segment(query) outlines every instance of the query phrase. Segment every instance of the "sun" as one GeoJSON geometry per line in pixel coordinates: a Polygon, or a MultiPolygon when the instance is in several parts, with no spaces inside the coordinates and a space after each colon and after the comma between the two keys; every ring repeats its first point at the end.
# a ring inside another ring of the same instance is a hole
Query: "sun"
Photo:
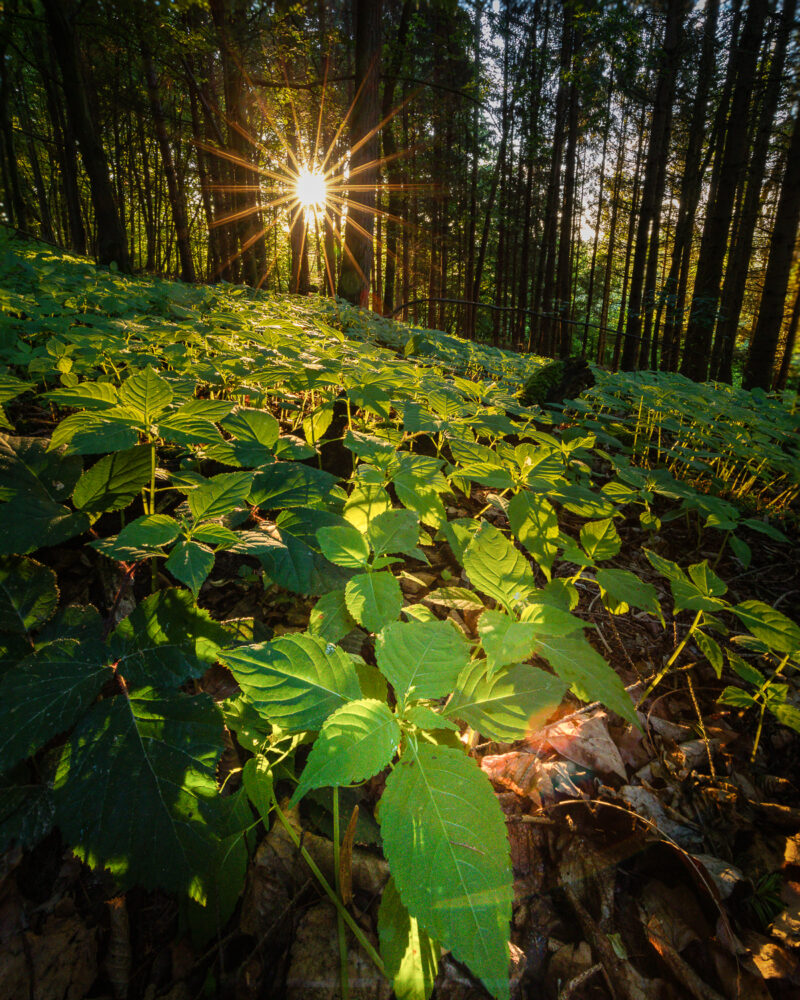
{"type": "Polygon", "coordinates": [[[304,167],[299,171],[295,184],[295,195],[302,208],[308,211],[320,211],[324,208],[327,198],[327,187],[325,178],[322,173],[304,167]]]}

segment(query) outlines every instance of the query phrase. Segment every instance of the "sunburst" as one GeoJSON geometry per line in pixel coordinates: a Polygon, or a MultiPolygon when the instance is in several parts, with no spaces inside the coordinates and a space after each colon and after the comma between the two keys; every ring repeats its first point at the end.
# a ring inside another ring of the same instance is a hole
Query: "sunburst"
{"type": "MultiPolygon", "coordinates": [[[[332,260],[326,240],[319,240],[319,227],[323,227],[349,258],[365,282],[366,277],[350,252],[344,235],[348,225],[366,240],[374,240],[382,254],[391,253],[384,241],[371,233],[355,217],[381,219],[412,230],[417,228],[398,215],[379,206],[378,192],[404,192],[430,190],[430,185],[385,182],[380,173],[387,164],[410,153],[413,149],[405,149],[391,156],[377,157],[356,166],[352,165],[352,156],[379,133],[418,92],[412,92],[356,143],[342,149],[340,142],[360,95],[358,91],[325,150],[321,147],[322,126],[327,87],[326,69],[313,140],[304,137],[290,89],[287,84],[291,114],[290,128],[283,127],[258,90],[246,76],[263,119],[262,125],[276,138],[285,156],[279,163],[265,144],[223,116],[229,127],[241,134],[262,159],[262,163],[253,163],[237,153],[205,143],[197,143],[206,152],[223,158],[258,177],[258,183],[222,185],[225,191],[256,194],[252,204],[215,219],[213,225],[222,226],[253,216],[259,221],[259,228],[228,260],[220,264],[217,276],[274,227],[282,228],[294,235],[301,226],[300,257],[307,252],[309,233],[313,228],[320,272],[324,269],[326,287],[332,293],[335,289],[336,261],[332,260]],[[263,223],[264,212],[273,212],[273,221],[263,223]]],[[[277,255],[258,282],[260,288],[277,264],[277,255]]]]}

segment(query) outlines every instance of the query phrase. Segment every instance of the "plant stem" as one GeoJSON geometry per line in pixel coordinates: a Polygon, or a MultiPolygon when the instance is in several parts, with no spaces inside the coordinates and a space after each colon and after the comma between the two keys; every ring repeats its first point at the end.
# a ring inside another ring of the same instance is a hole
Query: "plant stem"
{"type": "Polygon", "coordinates": [[[669,671],[674,664],[693,634],[699,623],[703,613],[702,611],[698,611],[687,633],[676,648],[671,657],[649,685],[637,703],[636,708],[640,708],[642,704],[669,671]]]}
{"type": "MultiPolygon", "coordinates": [[[[337,897],[341,898],[341,882],[340,859],[341,848],[340,841],[340,824],[338,787],[334,786],[332,790],[333,794],[333,845],[335,886],[337,897]]],[[[340,966],[340,980],[342,1000],[349,1000],[348,956],[344,925],[341,910],[337,910],[337,932],[339,948],[340,966]]]]}
{"type": "Polygon", "coordinates": [[[277,817],[290,837],[314,876],[364,950],[383,976],[386,975],[384,964],[380,956],[347,910],[306,849],[301,843],[300,839],[280,808],[277,799],[273,797],[273,802],[277,817]]]}

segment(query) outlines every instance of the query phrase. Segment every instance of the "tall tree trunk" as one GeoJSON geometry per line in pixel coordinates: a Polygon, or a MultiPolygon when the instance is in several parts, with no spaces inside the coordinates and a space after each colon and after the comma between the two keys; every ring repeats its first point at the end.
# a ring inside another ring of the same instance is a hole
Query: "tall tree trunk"
{"type": "Polygon", "coordinates": [[[785,390],[790,365],[791,363],[798,330],[800,323],[800,285],[799,283],[790,319],[779,372],[772,387],[776,390],[785,390]]]}
{"type": "Polygon", "coordinates": [[[701,157],[709,91],[714,69],[715,44],[720,0],[708,0],[694,102],[688,132],[688,143],[681,180],[678,212],[669,271],[664,286],[666,313],[664,332],[662,338],[661,369],[672,371],[676,370],[680,346],[694,221],[701,191],[702,180],[701,157]]]}
{"type": "Polygon", "coordinates": [[[374,211],[376,200],[375,189],[378,173],[375,163],[378,152],[377,127],[379,123],[380,102],[379,87],[381,43],[381,0],[353,0],[356,24],[355,39],[355,77],[356,95],[351,124],[351,144],[350,175],[359,186],[368,186],[371,190],[350,193],[348,222],[345,235],[345,249],[337,294],[353,303],[368,307],[373,253],[372,243],[374,211]]]}
{"type": "MultiPolygon", "coordinates": [[[[469,301],[465,307],[465,336],[474,339],[475,335],[475,308],[468,303],[474,298],[475,252],[475,241],[477,225],[477,203],[478,171],[480,155],[479,105],[477,99],[473,105],[471,134],[472,152],[470,179],[469,211],[466,250],[467,254],[464,284],[464,298],[469,301]]],[[[475,17],[473,39],[473,57],[475,69],[474,85],[477,93],[480,85],[480,64],[483,5],[482,0],[475,3],[475,17]]]]}
{"type": "Polygon", "coordinates": [[[774,226],[770,243],[770,251],[756,326],[751,339],[743,380],[744,389],[759,387],[767,391],[771,386],[772,372],[783,316],[788,283],[800,218],[800,101],[795,112],[794,127],[783,177],[774,226]]]}
{"type": "Polygon", "coordinates": [[[181,277],[184,282],[194,283],[196,279],[191,249],[189,228],[184,197],[179,185],[171,148],[166,130],[165,114],[159,97],[157,74],[150,50],[143,40],[142,51],[149,101],[167,184],[168,195],[176,232],[177,248],[181,266],[181,277]]]}
{"type": "Polygon", "coordinates": [[[102,264],[114,263],[123,271],[128,271],[130,267],[126,238],[110,180],[107,159],[94,121],[91,114],[88,96],[88,84],[80,58],[74,24],[74,6],[67,0],[42,0],[50,37],[62,74],[67,112],[78,143],[89,180],[96,221],[98,261],[102,264]]]}
{"type": "Polygon", "coordinates": [[[736,193],[746,167],[748,152],[746,123],[768,4],[766,0],[751,0],[735,56],[736,73],[715,199],[708,205],[695,277],[690,315],[686,333],[681,373],[697,382],[707,379],[713,329],[716,321],[720,292],[720,283],[736,193]]]}
{"type": "Polygon", "coordinates": [[[404,0],[399,22],[393,43],[392,57],[389,62],[383,92],[381,112],[383,124],[381,132],[385,167],[389,184],[388,211],[386,222],[385,267],[383,297],[383,310],[385,315],[391,315],[394,307],[394,294],[396,275],[398,233],[396,220],[401,210],[401,194],[396,188],[401,183],[402,171],[397,159],[397,145],[394,133],[394,122],[386,120],[392,112],[395,98],[397,80],[402,66],[411,15],[411,0],[404,0]]]}
{"type": "MultiPolygon", "coordinates": [[[[573,248],[573,220],[575,195],[576,161],[578,135],[579,103],[577,81],[573,78],[570,83],[570,91],[568,107],[568,116],[567,143],[565,155],[565,166],[555,293],[556,297],[555,308],[559,318],[559,323],[556,334],[557,339],[554,345],[563,359],[569,356],[571,347],[571,324],[567,321],[570,314],[571,288],[571,252],[573,248]]],[[[579,50],[577,40],[573,38],[573,57],[579,50]]]]}
{"type": "Polygon", "coordinates": [[[587,301],[581,352],[585,358],[587,351],[588,331],[589,327],[593,297],[599,237],[602,217],[605,175],[605,169],[608,141],[611,123],[611,100],[613,89],[613,73],[609,81],[609,89],[607,102],[599,176],[597,213],[594,234],[587,292],[587,301]]]}
{"type": "Polygon", "coordinates": [[[554,335],[553,308],[555,267],[557,254],[558,210],[563,150],[566,127],[566,114],[569,91],[568,76],[572,58],[573,30],[573,0],[567,0],[563,6],[563,19],[559,61],[559,79],[554,108],[554,132],[544,218],[544,227],[541,253],[533,308],[536,313],[544,313],[543,317],[535,316],[537,352],[550,355],[554,348],[554,335]]]}
{"type": "Polygon", "coordinates": [[[747,173],[745,192],[734,240],[729,256],[720,303],[721,316],[715,333],[712,357],[711,377],[728,383],[732,382],[732,359],[746,285],[746,281],[761,201],[761,193],[775,116],[781,92],[786,51],[798,0],[784,0],[780,15],[777,35],[763,98],[754,116],[758,124],[747,173]]]}
{"type": "Polygon", "coordinates": [[[636,236],[636,242],[631,274],[625,337],[620,366],[627,371],[637,366],[642,326],[642,308],[645,291],[645,270],[648,257],[649,238],[657,238],[658,219],[663,193],[665,172],[664,168],[669,146],[673,102],[685,5],[685,0],[668,0],[662,53],[651,121],[648,150],[636,236]]]}
{"type": "Polygon", "coordinates": [[[609,222],[609,232],[605,258],[602,296],[598,336],[597,357],[597,363],[601,365],[605,364],[605,355],[609,306],[611,285],[619,210],[620,194],[619,190],[623,171],[628,119],[624,108],[611,199],[611,214],[609,222]]]}

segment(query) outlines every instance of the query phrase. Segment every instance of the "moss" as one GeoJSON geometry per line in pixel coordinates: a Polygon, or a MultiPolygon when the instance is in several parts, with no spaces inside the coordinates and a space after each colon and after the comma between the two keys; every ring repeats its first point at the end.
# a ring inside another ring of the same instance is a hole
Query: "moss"
{"type": "Polygon", "coordinates": [[[520,397],[520,402],[525,406],[538,405],[543,406],[553,389],[560,383],[564,375],[564,360],[555,360],[539,368],[530,375],[523,387],[520,397]]]}

